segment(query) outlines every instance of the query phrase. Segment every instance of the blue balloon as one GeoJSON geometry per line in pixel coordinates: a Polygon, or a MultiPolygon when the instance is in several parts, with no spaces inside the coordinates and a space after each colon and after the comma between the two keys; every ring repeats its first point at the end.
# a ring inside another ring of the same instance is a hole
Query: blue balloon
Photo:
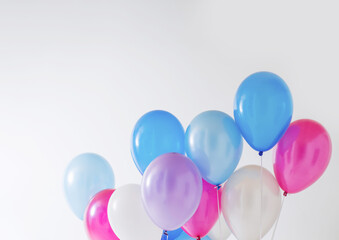
{"type": "Polygon", "coordinates": [[[259,72],[251,75],[244,80],[239,87],[236,94],[234,104],[234,118],[244,138],[253,149],[263,152],[272,148],[280,139],[288,128],[292,117],[293,109],[293,103],[291,94],[289,89],[285,82],[277,75],[269,72],[259,72]]]}
{"type": "Polygon", "coordinates": [[[242,153],[243,145],[241,134],[233,119],[225,113],[218,111],[207,111],[200,114],[194,118],[188,127],[185,136],[185,146],[187,155],[196,165],[199,169],[202,176],[206,181],[214,185],[219,185],[226,181],[234,171],[238,164],[242,153]]]}
{"type": "Polygon", "coordinates": [[[179,236],[179,235],[184,231],[180,228],[177,229],[172,231],[167,231],[168,236],[168,240],[174,240],[178,238],[179,236]]]}
{"type": "Polygon", "coordinates": [[[64,189],[67,200],[71,208],[74,213],[79,219],[83,220],[84,214],[87,206],[89,202],[94,195],[102,190],[107,189],[113,189],[115,184],[113,171],[109,163],[102,157],[96,154],[92,153],[85,153],[76,157],[71,161],[66,170],[64,177],[64,189]]]}
{"type": "Polygon", "coordinates": [[[131,145],[131,152],[134,162],[141,174],[143,174],[149,164],[157,157],[163,154],[173,152],[184,154],[184,130],[178,119],[170,113],[162,110],[156,110],[147,113],[140,118],[133,129],[131,145]]]}
{"type": "MultiPolygon", "coordinates": [[[[191,240],[196,239],[191,237],[190,236],[183,231],[175,240],[191,240]]],[[[204,236],[206,237],[201,238],[201,240],[211,240],[208,236],[204,236]]]]}

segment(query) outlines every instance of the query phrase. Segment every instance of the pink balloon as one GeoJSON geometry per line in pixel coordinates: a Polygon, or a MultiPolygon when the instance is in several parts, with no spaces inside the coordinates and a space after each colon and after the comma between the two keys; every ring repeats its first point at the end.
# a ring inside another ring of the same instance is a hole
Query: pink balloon
{"type": "Polygon", "coordinates": [[[330,137],[329,135],[323,126],[315,121],[306,119],[302,119],[291,123],[288,129],[282,138],[278,143],[276,149],[274,163],[274,170],[276,178],[281,188],[287,193],[296,193],[301,191],[312,185],[315,181],[319,179],[326,169],[330,160],[332,147],[330,137]]]}
{"type": "Polygon", "coordinates": [[[113,189],[106,189],[96,194],[89,204],[86,210],[84,219],[85,223],[85,227],[87,231],[88,235],[91,240],[120,240],[115,234],[110,226],[107,214],[107,208],[109,200],[114,191],[113,189]]]}
{"type": "Polygon", "coordinates": [[[194,238],[203,237],[208,234],[208,232],[212,229],[218,218],[220,213],[220,202],[222,189],[219,189],[218,194],[219,198],[217,202],[217,191],[218,191],[216,186],[209,183],[203,179],[203,191],[199,206],[195,213],[191,218],[186,224],[182,226],[182,229],[189,235],[194,238]],[[218,207],[217,203],[219,203],[219,213],[218,211],[218,207]]]}

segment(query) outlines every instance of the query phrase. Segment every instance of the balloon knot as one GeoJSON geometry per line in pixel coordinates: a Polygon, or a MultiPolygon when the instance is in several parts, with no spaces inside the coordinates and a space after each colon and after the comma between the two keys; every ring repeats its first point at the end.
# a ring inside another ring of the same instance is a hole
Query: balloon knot
{"type": "Polygon", "coordinates": [[[285,191],[283,194],[283,196],[285,196],[286,197],[288,193],[285,191]]]}
{"type": "Polygon", "coordinates": [[[218,190],[222,187],[220,183],[219,185],[216,186],[217,190],[218,190]]]}
{"type": "Polygon", "coordinates": [[[161,238],[161,240],[168,240],[168,233],[166,229],[165,231],[164,229],[163,234],[161,238]]]}
{"type": "Polygon", "coordinates": [[[199,237],[198,235],[197,240],[201,240],[200,235],[199,237]]]}
{"type": "Polygon", "coordinates": [[[263,151],[259,151],[259,156],[262,156],[263,155],[263,151]]]}

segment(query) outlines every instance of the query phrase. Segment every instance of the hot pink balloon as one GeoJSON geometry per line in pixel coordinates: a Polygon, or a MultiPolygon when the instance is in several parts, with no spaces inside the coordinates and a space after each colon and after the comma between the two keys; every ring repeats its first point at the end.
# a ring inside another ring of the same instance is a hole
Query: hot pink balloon
{"type": "Polygon", "coordinates": [[[107,214],[107,208],[109,200],[114,191],[113,189],[107,189],[98,193],[94,197],[90,202],[86,210],[84,219],[85,223],[85,227],[87,231],[88,235],[91,240],[120,240],[115,234],[110,226],[107,214]]]}
{"type": "Polygon", "coordinates": [[[278,143],[276,149],[274,163],[274,170],[276,178],[281,188],[287,193],[296,193],[301,191],[312,185],[315,181],[319,179],[326,169],[330,160],[332,147],[331,144],[330,136],[322,125],[315,121],[306,119],[302,119],[291,123],[288,129],[282,138],[278,143]]]}
{"type": "Polygon", "coordinates": [[[211,184],[204,180],[203,181],[203,191],[199,206],[194,214],[191,218],[186,224],[182,226],[182,229],[189,235],[194,238],[203,237],[208,234],[208,232],[212,229],[216,222],[219,216],[220,212],[220,201],[222,189],[219,190],[217,195],[217,187],[211,184]],[[219,202],[219,213],[218,210],[218,204],[219,202]],[[219,197],[217,202],[217,196],[219,197]]]}

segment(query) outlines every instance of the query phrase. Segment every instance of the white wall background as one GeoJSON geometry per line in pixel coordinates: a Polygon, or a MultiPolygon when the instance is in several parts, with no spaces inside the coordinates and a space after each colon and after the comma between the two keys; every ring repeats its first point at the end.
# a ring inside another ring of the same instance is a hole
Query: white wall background
{"type": "MultiPolygon", "coordinates": [[[[285,203],[277,233],[276,240],[300,240],[339,239],[339,230],[337,221],[339,212],[339,169],[337,150],[339,146],[338,113],[338,69],[339,43],[338,28],[339,18],[337,1],[286,0],[278,2],[269,0],[220,1],[182,0],[28,0],[0,0],[0,182],[1,186],[0,207],[0,225],[1,239],[12,240],[26,239],[33,240],[86,240],[82,223],[72,214],[65,201],[62,189],[62,179],[64,170],[69,161],[77,154],[90,151],[101,154],[110,161],[115,172],[117,187],[129,183],[139,183],[141,178],[132,161],[129,150],[129,140],[133,125],[142,114],[152,109],[165,109],[176,115],[186,127],[192,118],[200,112],[211,109],[221,110],[232,115],[233,100],[237,87],[246,76],[260,70],[272,71],[283,77],[291,89],[294,100],[294,119],[311,118],[321,122],[328,130],[333,140],[333,153],[331,162],[324,176],[315,184],[304,192],[289,196],[285,203]]],[[[259,162],[257,155],[246,143],[240,166],[259,162]]],[[[272,171],[271,154],[265,154],[263,165],[272,171]]]]}

